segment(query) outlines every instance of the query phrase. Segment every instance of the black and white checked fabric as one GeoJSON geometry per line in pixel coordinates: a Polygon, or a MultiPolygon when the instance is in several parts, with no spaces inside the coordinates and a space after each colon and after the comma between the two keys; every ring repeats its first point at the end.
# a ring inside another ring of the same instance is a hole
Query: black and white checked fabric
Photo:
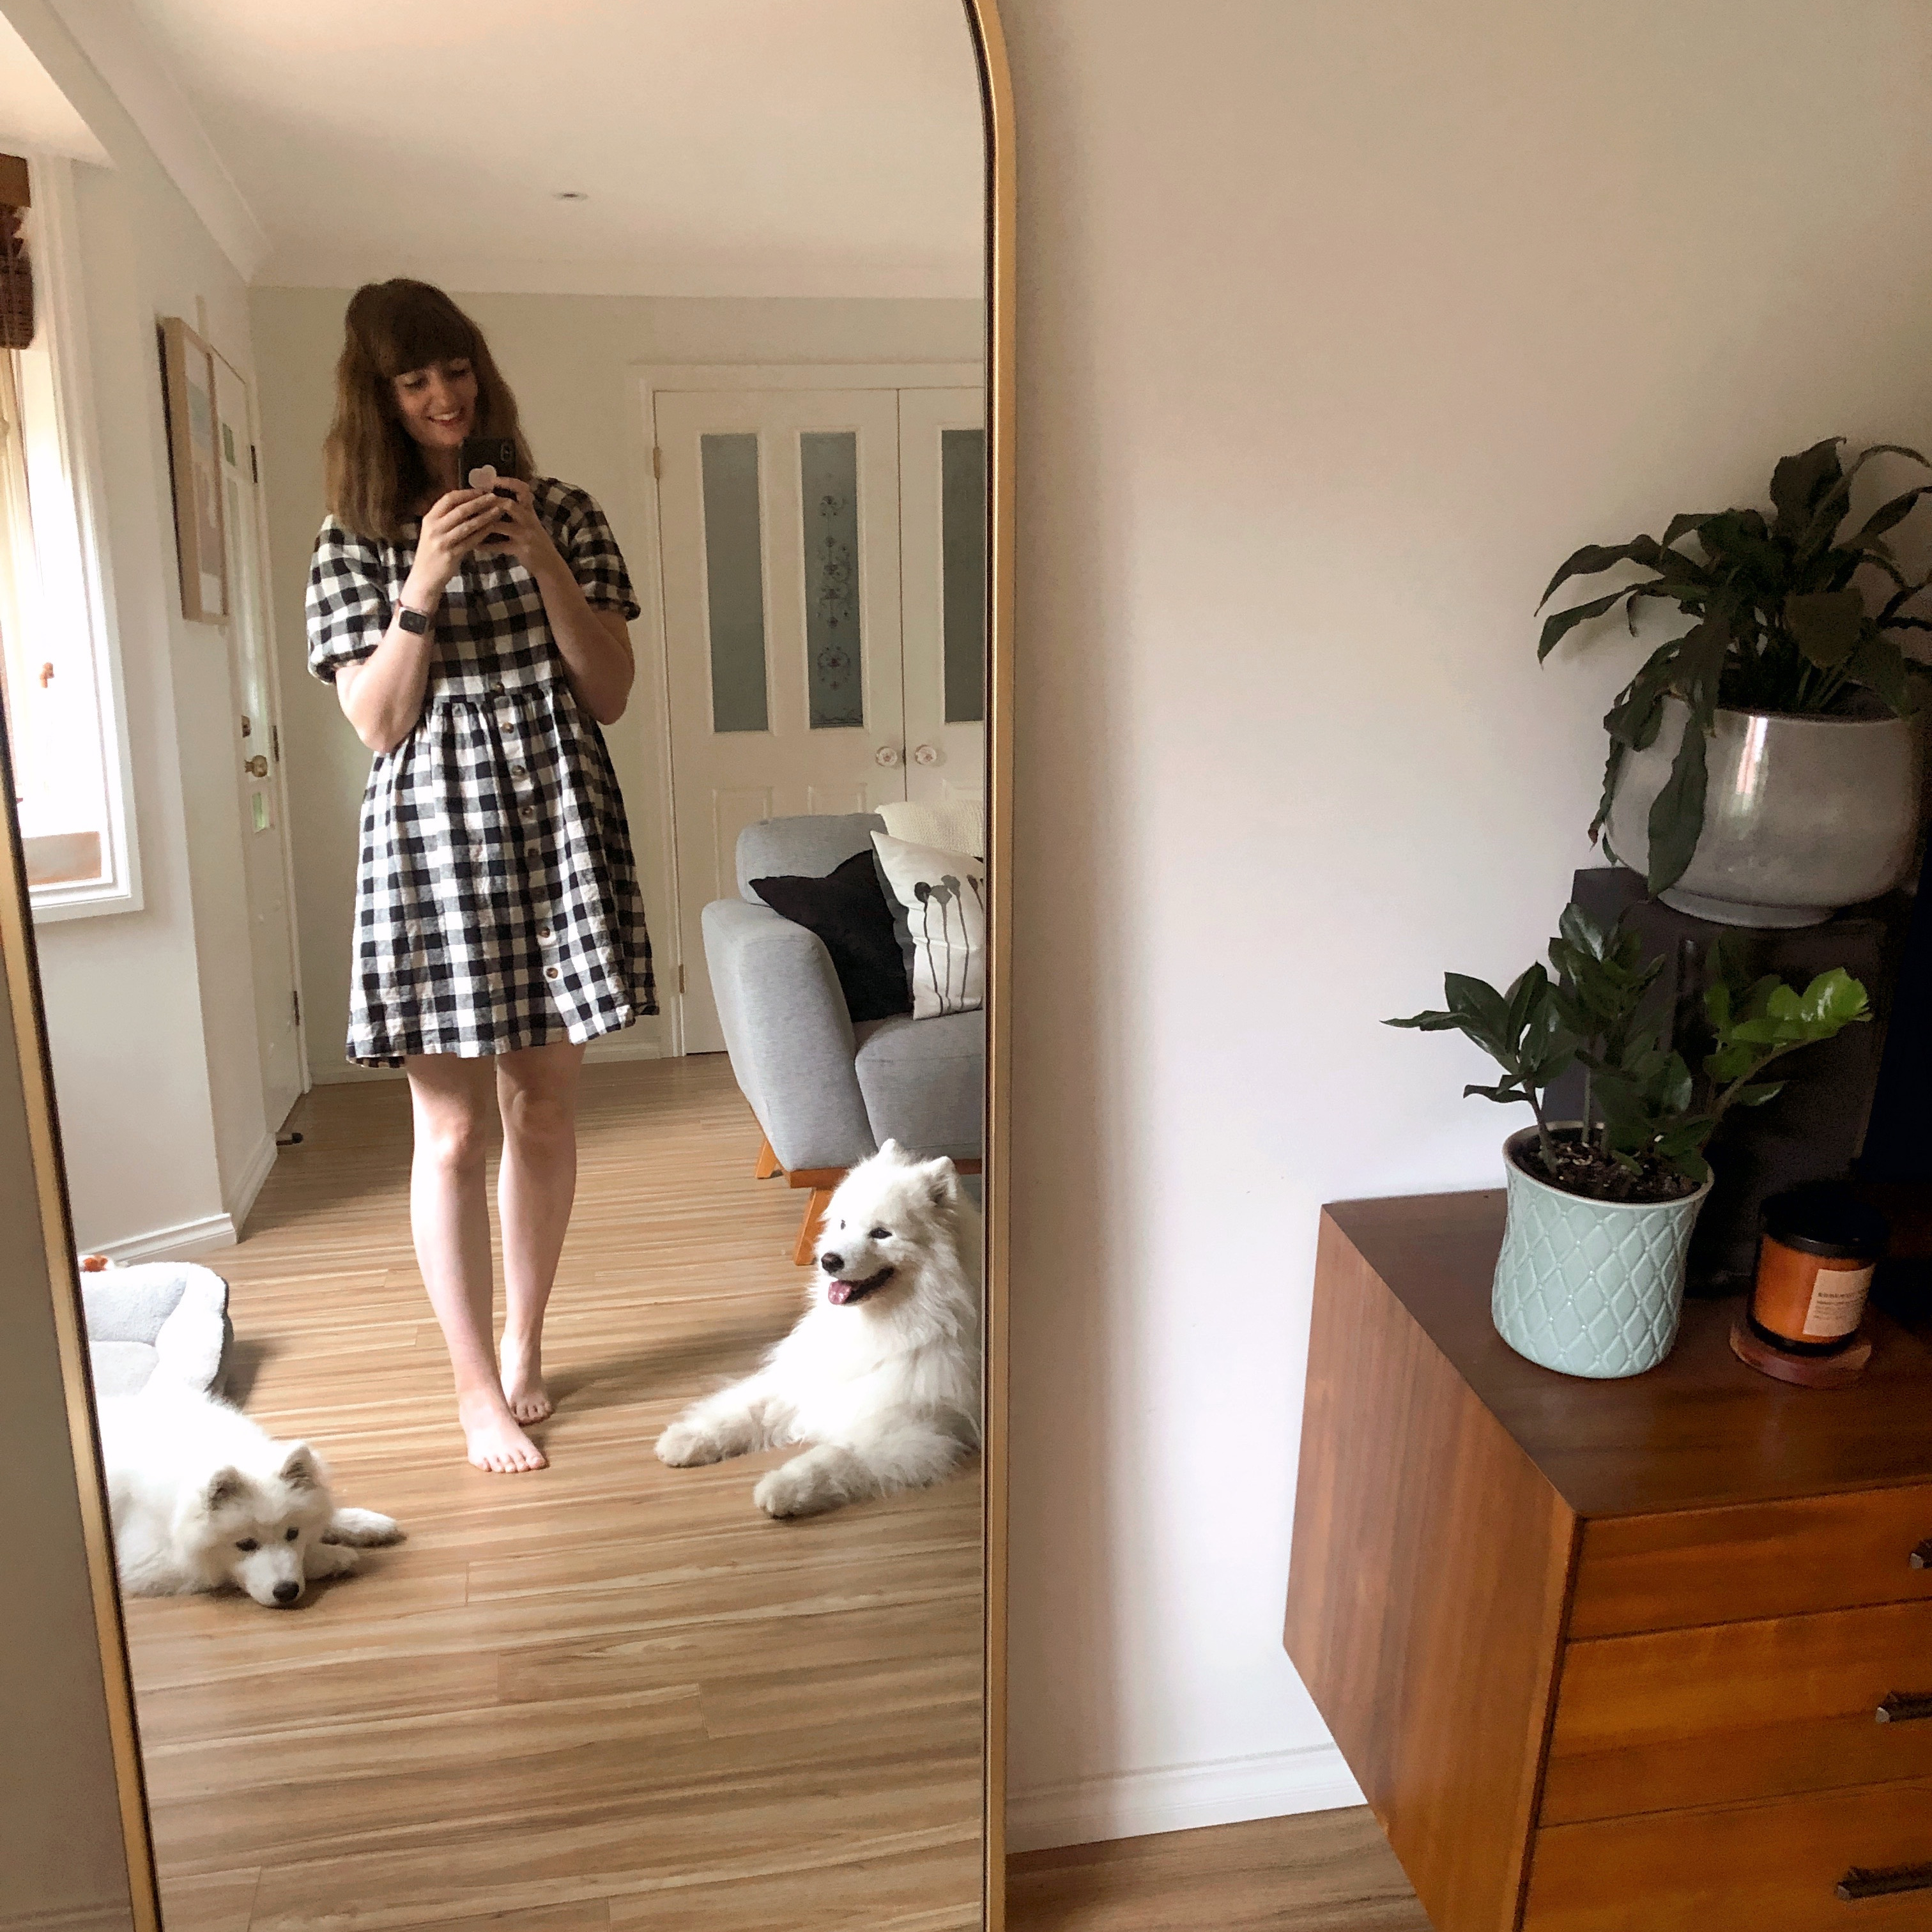
{"type": "MultiPolygon", "coordinates": [[[[486,1057],[556,1040],[587,1041],[657,1012],[650,950],[621,795],[601,730],[570,690],[533,577],[511,559],[476,556],[451,580],[434,622],[433,656],[422,718],[400,747],[374,758],[362,814],[347,1058],[362,1064],[394,1066],[410,1053],[486,1057]]],[[[413,530],[397,544],[357,537],[329,518],[314,550],[307,602],[310,670],[332,683],[340,666],[370,656],[386,632],[416,554],[413,530]]],[[[604,516],[587,492],[542,478],[533,484],[535,507],[592,605],[639,615],[623,560],[604,516]]]]}

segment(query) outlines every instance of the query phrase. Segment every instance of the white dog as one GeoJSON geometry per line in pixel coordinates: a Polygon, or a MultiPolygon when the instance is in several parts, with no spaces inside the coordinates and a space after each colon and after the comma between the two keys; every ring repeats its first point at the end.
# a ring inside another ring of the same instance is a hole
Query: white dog
{"type": "Polygon", "coordinates": [[[323,1461],[306,1442],[277,1440],[232,1406],[194,1390],[151,1387],[139,1394],[104,1400],[99,1408],[104,1457],[121,1586],[129,1595],[186,1594],[238,1587],[263,1606],[287,1607],[301,1600],[308,1580],[347,1574],[357,1566],[353,1546],[399,1541],[404,1532],[388,1516],[334,1504],[323,1461]]]}
{"type": "Polygon", "coordinates": [[[710,1463],[769,1447],[800,1443],[814,1445],[766,1474],[752,1491],[754,1502],[776,1518],[810,1515],[869,1496],[936,1483],[980,1443],[981,1250],[980,1220],[950,1159],[920,1162],[889,1140],[878,1154],[849,1172],[830,1199],[806,1312],[753,1376],[693,1405],[658,1438],[656,1454],[674,1467],[710,1463]]]}

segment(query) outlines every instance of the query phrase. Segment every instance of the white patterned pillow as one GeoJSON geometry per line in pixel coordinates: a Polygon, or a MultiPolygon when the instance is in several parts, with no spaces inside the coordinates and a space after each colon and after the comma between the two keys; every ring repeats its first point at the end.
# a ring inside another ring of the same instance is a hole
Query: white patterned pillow
{"type": "Polygon", "coordinates": [[[877,808],[888,835],[902,841],[984,859],[984,808],[978,800],[960,800],[945,802],[888,802],[877,808]]]}
{"type": "Polygon", "coordinates": [[[876,832],[872,835],[881,868],[908,920],[912,948],[910,976],[915,1019],[977,1010],[984,1004],[986,927],[984,865],[976,857],[918,844],[876,832]]]}

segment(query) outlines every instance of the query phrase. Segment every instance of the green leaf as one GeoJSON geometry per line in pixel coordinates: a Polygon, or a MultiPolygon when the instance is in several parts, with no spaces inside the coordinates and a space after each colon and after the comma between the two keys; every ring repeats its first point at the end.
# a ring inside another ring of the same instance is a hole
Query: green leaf
{"type": "Polygon", "coordinates": [[[1731,1096],[1731,1104],[1745,1106],[1756,1106],[1766,1104],[1782,1091],[1786,1083],[1780,1081],[1744,1086],[1731,1096]]]}
{"type": "Polygon", "coordinates": [[[1780,535],[1795,538],[1804,531],[1814,511],[1844,476],[1836,450],[1844,438],[1831,438],[1780,460],[1774,467],[1769,490],[1777,512],[1776,528],[1780,535]]]}
{"type": "Polygon", "coordinates": [[[1798,1017],[1811,1037],[1830,1037],[1847,1024],[1869,1019],[1870,1015],[1866,988],[1840,967],[1815,977],[1804,991],[1799,1002],[1798,1017]]]}
{"type": "Polygon", "coordinates": [[[1652,806],[1648,822],[1649,845],[1648,886],[1653,897],[1676,883],[1688,868],[1702,830],[1707,777],[1705,734],[1694,711],[1685,722],[1683,737],[1669,776],[1652,806]]]}
{"type": "Polygon", "coordinates": [[[1913,686],[1910,662],[1894,642],[1880,634],[1875,627],[1868,627],[1846,662],[1845,673],[1850,681],[1874,692],[1899,716],[1910,716],[1918,707],[1920,695],[1913,686]]]}
{"type": "Polygon", "coordinates": [[[1606,932],[1581,904],[1574,902],[1566,906],[1559,918],[1559,934],[1564,940],[1595,961],[1604,958],[1609,941],[1606,932]]]}
{"type": "Polygon", "coordinates": [[[1785,600],[1784,616],[1792,636],[1808,658],[1822,668],[1832,669],[1846,662],[1857,646],[1868,622],[1863,596],[1855,590],[1792,596],[1785,600]]]}
{"type": "Polygon", "coordinates": [[[1456,1015],[1438,1010],[1430,1010],[1405,1018],[1386,1019],[1382,1024],[1394,1028],[1429,1031],[1461,1030],[1465,1029],[1466,1022],[1456,1015]]]}
{"type": "Polygon", "coordinates": [[[1486,1035],[1500,1042],[1509,1035],[1508,1006],[1503,995],[1488,983],[1472,976],[1451,973],[1444,974],[1444,993],[1449,1010],[1474,1022],[1486,1035]]]}
{"type": "Polygon", "coordinates": [[[1718,513],[1714,512],[1681,513],[1673,517],[1666,530],[1661,542],[1665,549],[1672,548],[1682,536],[1695,532],[1701,533],[1703,525],[1718,513]]]}
{"type": "Polygon", "coordinates": [[[1562,584],[1574,575],[1598,574],[1616,564],[1631,560],[1634,546],[1630,544],[1616,545],[1586,544],[1571,555],[1553,576],[1536,607],[1540,610],[1562,584]]]}
{"type": "Polygon", "coordinates": [[[1491,1086],[1471,1084],[1462,1089],[1462,1097],[1479,1096],[1502,1103],[1526,1102],[1530,1096],[1519,1084],[1511,1082],[1491,1086]]]}
{"type": "Polygon", "coordinates": [[[1859,545],[1874,541],[1882,534],[1901,523],[1922,497],[1932,492],[1932,485],[1922,485],[1897,496],[1880,506],[1866,521],[1850,542],[1859,545]]]}
{"type": "Polygon", "coordinates": [[[1548,974],[1540,963],[1532,964],[1511,986],[1506,994],[1508,1037],[1513,1042],[1521,1040],[1535,1014],[1550,994],[1551,986],[1548,974]]]}
{"type": "Polygon", "coordinates": [[[1552,614],[1544,622],[1538,649],[1538,659],[1543,662],[1568,632],[1585,620],[1601,616],[1630,592],[1622,590],[1594,600],[1552,614]]]}

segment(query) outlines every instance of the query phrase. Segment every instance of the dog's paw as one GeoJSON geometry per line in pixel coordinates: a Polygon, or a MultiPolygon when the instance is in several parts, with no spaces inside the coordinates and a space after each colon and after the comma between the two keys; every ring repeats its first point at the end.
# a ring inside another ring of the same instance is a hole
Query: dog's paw
{"type": "Polygon", "coordinates": [[[358,1568],[359,1559],[356,1550],[338,1544],[325,1542],[314,1545],[307,1553],[304,1567],[306,1580],[311,1580],[352,1574],[358,1568]]]}
{"type": "Polygon", "coordinates": [[[835,1506],[838,1499],[809,1469],[800,1470],[795,1461],[767,1473],[753,1489],[753,1500],[755,1505],[776,1520],[784,1520],[815,1514],[835,1506]]]}
{"type": "Polygon", "coordinates": [[[391,1544],[405,1540],[405,1532],[394,1520],[381,1514],[362,1508],[338,1508],[321,1540],[328,1544],[366,1546],[391,1544]]]}
{"type": "Polygon", "coordinates": [[[707,1432],[681,1420],[671,1424],[662,1432],[654,1448],[658,1460],[672,1467],[690,1467],[714,1463],[723,1459],[723,1451],[716,1439],[707,1432]]]}

